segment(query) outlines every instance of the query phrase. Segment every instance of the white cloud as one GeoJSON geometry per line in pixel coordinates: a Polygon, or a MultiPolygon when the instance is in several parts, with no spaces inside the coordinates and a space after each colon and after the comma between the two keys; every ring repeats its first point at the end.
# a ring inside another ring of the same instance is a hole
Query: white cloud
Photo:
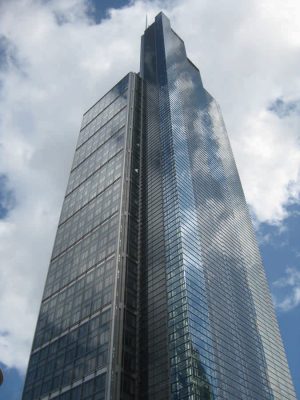
{"type": "Polygon", "coordinates": [[[220,103],[236,157],[247,198],[259,221],[278,223],[286,216],[285,206],[299,198],[299,115],[292,113],[282,118],[267,109],[278,98],[288,101],[295,99],[300,87],[300,81],[298,72],[300,35],[298,25],[300,4],[295,0],[253,0],[247,3],[228,0],[227,4],[194,0],[162,2],[138,2],[113,12],[100,24],[94,25],[85,0],[65,0],[47,1],[19,0],[0,3],[0,35],[5,36],[6,58],[0,73],[0,174],[5,174],[15,192],[16,206],[5,220],[0,220],[0,249],[1,255],[0,308],[1,322],[0,347],[1,361],[10,366],[15,366],[24,371],[26,364],[54,236],[82,113],[130,70],[137,71],[139,67],[139,38],[144,29],[146,9],[149,22],[164,4],[173,26],[186,42],[189,57],[200,68],[205,86],[220,103]]]}
{"type": "Polygon", "coordinates": [[[279,223],[288,215],[285,207],[289,204],[298,200],[300,186],[299,181],[300,152],[299,143],[299,130],[300,126],[299,115],[294,115],[281,119],[275,114],[267,110],[262,110],[259,112],[246,114],[241,121],[240,130],[244,134],[234,138],[234,147],[238,163],[240,167],[241,178],[244,184],[247,200],[252,207],[258,221],[264,221],[274,223],[279,223]]]}
{"type": "Polygon", "coordinates": [[[300,271],[295,268],[287,267],[285,273],[285,277],[279,279],[272,284],[277,291],[275,297],[275,305],[279,310],[284,311],[289,311],[296,307],[300,304],[300,271]],[[279,293],[284,291],[286,293],[279,293]]]}

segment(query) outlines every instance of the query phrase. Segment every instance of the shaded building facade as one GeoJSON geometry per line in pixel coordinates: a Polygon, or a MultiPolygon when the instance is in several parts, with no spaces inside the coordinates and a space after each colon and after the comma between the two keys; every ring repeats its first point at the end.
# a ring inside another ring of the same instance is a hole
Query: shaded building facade
{"type": "Polygon", "coordinates": [[[210,400],[228,399],[277,400],[296,399],[271,299],[248,210],[219,107],[211,95],[204,89],[198,68],[187,58],[183,41],[172,29],[166,16],[160,13],[142,36],[140,74],[130,73],[84,114],[54,246],[30,358],[22,400],[44,399],[71,400],[77,399],[210,400]]]}

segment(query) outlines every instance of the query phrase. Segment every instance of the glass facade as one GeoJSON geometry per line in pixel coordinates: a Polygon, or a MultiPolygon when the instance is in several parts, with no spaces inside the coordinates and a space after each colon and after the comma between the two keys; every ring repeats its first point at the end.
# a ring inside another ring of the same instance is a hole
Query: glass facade
{"type": "Polygon", "coordinates": [[[121,390],[116,381],[129,393],[133,392],[136,352],[137,276],[137,243],[139,168],[140,106],[140,80],[136,74],[130,73],[90,109],[84,115],[58,227],[35,334],[23,395],[24,400],[54,398],[58,400],[89,399],[106,399],[121,390]],[[126,375],[122,373],[124,364],[126,368],[126,375]],[[130,340],[125,340],[122,330],[130,340]],[[126,244],[130,239],[131,245],[126,244]]]}
{"type": "Polygon", "coordinates": [[[172,29],[168,20],[161,12],[142,37],[140,74],[130,73],[84,114],[51,259],[23,392],[23,400],[49,399],[66,400],[167,400],[296,400],[279,331],[250,218],[219,107],[213,98],[203,87],[199,71],[186,56],[184,43],[172,29]]]}
{"type": "Polygon", "coordinates": [[[211,399],[246,400],[296,399],[271,299],[247,207],[219,107],[210,94],[204,89],[198,69],[187,57],[182,39],[173,31],[167,18],[161,12],[146,30],[142,39],[141,72],[144,87],[143,168],[142,172],[144,192],[142,202],[143,215],[142,244],[145,251],[141,264],[143,295],[140,302],[143,306],[141,345],[141,358],[148,361],[143,365],[139,399],[211,399]]]}

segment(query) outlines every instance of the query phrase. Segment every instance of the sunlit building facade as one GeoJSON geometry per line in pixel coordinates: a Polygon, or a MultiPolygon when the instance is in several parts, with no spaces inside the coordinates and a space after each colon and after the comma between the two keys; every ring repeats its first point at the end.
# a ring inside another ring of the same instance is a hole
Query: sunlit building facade
{"type": "Polygon", "coordinates": [[[295,394],[272,303],[247,206],[219,107],[210,94],[204,89],[198,68],[187,58],[183,41],[172,29],[166,16],[160,13],[142,36],[140,74],[130,73],[84,114],[49,268],[24,388],[23,400],[47,399],[66,400],[168,400],[296,400],[295,394]]]}

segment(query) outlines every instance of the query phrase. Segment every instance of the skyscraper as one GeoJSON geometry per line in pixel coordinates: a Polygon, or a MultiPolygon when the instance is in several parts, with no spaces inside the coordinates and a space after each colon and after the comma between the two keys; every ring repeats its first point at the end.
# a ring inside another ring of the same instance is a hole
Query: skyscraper
{"type": "Polygon", "coordinates": [[[187,58],[183,41],[171,28],[167,17],[161,12],[142,37],[140,74],[130,73],[84,114],[83,120],[64,201],[44,292],[25,383],[23,400],[45,399],[70,400],[120,400],[184,400],[287,400],[296,399],[275,315],[249,214],[220,111],[216,102],[204,88],[197,67],[187,58]]]}

